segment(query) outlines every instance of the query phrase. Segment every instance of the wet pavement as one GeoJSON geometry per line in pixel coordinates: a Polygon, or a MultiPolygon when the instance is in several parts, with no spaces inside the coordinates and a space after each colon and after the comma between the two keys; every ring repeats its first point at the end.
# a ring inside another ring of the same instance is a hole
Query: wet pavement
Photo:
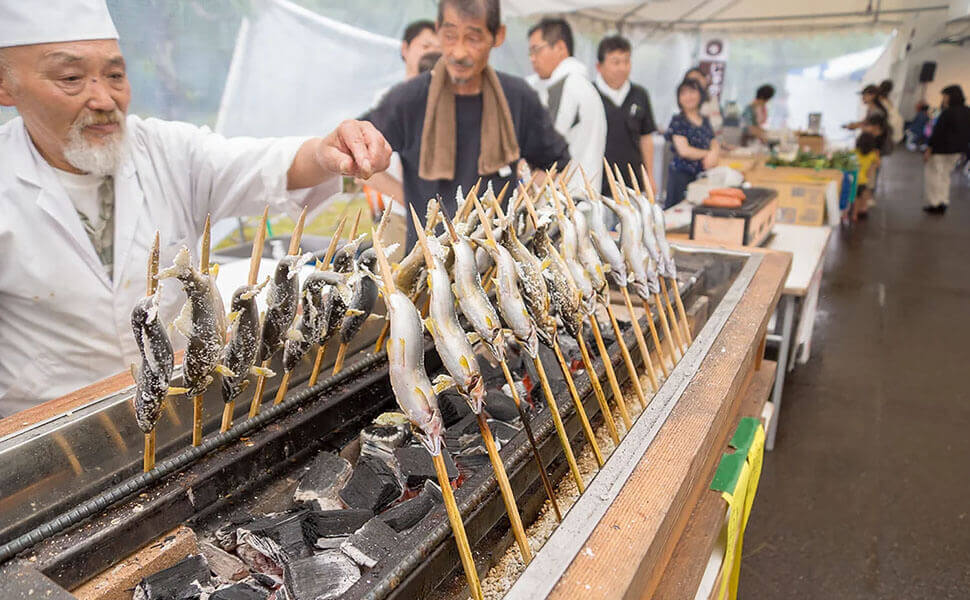
{"type": "Polygon", "coordinates": [[[824,273],[811,359],[788,376],[775,450],[767,454],[758,493],[745,538],[739,598],[801,599],[970,598],[970,309],[970,190],[965,179],[954,178],[950,209],[944,217],[922,213],[922,162],[920,156],[899,150],[884,162],[876,206],[866,221],[833,232],[824,273]]]}

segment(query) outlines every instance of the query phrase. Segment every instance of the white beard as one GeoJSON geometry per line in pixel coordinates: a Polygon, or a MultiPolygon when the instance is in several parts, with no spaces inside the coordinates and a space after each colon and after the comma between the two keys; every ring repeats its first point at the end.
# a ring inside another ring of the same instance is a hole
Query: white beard
{"type": "Polygon", "coordinates": [[[82,118],[72,124],[64,151],[65,160],[78,170],[102,177],[114,174],[123,159],[127,146],[127,140],[124,116],[119,112],[121,129],[116,133],[102,139],[100,143],[89,142],[83,135],[82,130],[88,123],[82,118]]]}

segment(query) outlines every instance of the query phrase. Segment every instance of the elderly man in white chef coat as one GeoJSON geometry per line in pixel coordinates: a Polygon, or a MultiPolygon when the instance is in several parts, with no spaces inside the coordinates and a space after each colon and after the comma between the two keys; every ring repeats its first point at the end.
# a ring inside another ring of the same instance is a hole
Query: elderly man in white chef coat
{"type": "MultiPolygon", "coordinates": [[[[130,89],[116,31],[103,0],[0,0],[0,105],[15,107],[20,115],[0,128],[0,415],[7,415],[62,395],[127,368],[140,360],[130,325],[130,312],[137,298],[144,293],[147,255],[156,228],[161,234],[161,265],[170,264],[176,251],[185,244],[195,255],[205,219],[258,213],[266,203],[294,215],[305,205],[316,206],[337,190],[340,174],[366,177],[387,167],[391,148],[371,124],[348,121],[324,138],[228,139],[193,125],[127,115],[130,89]]],[[[165,322],[172,321],[181,300],[177,285],[163,285],[161,314],[165,322]]]]}

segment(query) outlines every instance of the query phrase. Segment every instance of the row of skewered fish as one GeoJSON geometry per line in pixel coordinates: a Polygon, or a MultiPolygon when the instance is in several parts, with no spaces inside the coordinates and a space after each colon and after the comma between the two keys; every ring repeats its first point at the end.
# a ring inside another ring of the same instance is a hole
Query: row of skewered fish
{"type": "MultiPolygon", "coordinates": [[[[318,268],[305,277],[301,288],[299,274],[304,265],[314,259],[314,254],[298,254],[301,226],[297,228],[290,254],[279,260],[271,277],[257,284],[258,263],[262,248],[262,235],[258,240],[259,253],[254,250],[249,282],[233,292],[229,315],[225,314],[223,302],[215,285],[216,269],[207,268],[207,250],[203,248],[203,263],[198,267],[192,265],[188,248],[179,249],[172,266],[157,273],[157,237],[149,268],[148,294],[136,304],[132,314],[132,326],[142,357],[142,368],[133,371],[137,383],[134,404],[137,425],[148,436],[152,436],[166,396],[183,393],[198,399],[214,381],[214,374],[220,373],[222,396],[227,408],[223,421],[224,432],[231,422],[233,403],[247,388],[254,377],[262,380],[276,375],[267,366],[272,357],[282,351],[285,379],[314,345],[325,345],[331,338],[338,337],[343,345],[353,339],[371,313],[377,298],[377,288],[373,277],[367,276],[377,264],[373,249],[359,251],[364,235],[348,240],[338,251],[339,231],[333,238],[325,260],[317,260],[318,268]],[[183,361],[183,387],[174,388],[169,385],[174,367],[174,354],[168,331],[158,316],[159,291],[156,280],[173,277],[181,283],[187,298],[182,310],[171,326],[188,339],[183,361]],[[255,298],[266,288],[266,312],[261,316],[255,298]]],[[[149,443],[146,438],[146,469],[150,468],[149,443]]]]}
{"type": "MultiPolygon", "coordinates": [[[[587,187],[586,197],[572,198],[550,173],[539,192],[522,186],[510,197],[508,215],[490,189],[484,196],[490,206],[487,212],[474,190],[464,199],[459,197],[456,223],[432,201],[423,227],[412,207],[412,216],[420,244],[395,270],[388,264],[377,235],[374,240],[381,273],[381,286],[390,321],[387,345],[390,379],[397,402],[415,427],[428,452],[438,458],[443,446],[443,428],[436,398],[443,388],[454,386],[476,414],[481,414],[485,397],[478,355],[502,363],[511,389],[516,389],[503,359],[513,346],[533,359],[564,450],[580,489],[584,488],[537,350],[541,344],[555,351],[589,441],[600,465],[604,463],[557,340],[561,330],[580,344],[591,380],[595,376],[581,331],[587,320],[598,331],[595,314],[598,305],[608,310],[622,348],[623,342],[609,303],[609,282],[624,291],[630,286],[644,302],[652,298],[662,316],[667,317],[658,296],[665,277],[676,278],[676,267],[666,240],[662,210],[647,196],[612,179],[614,198],[602,198],[587,187]],[[424,329],[428,330],[447,373],[430,379],[424,367],[424,329]],[[604,224],[606,207],[619,217],[621,230],[619,247],[604,224]],[[428,297],[427,317],[423,319],[414,302],[425,274],[428,297]],[[435,231],[439,215],[445,226],[440,234],[435,231]],[[488,285],[496,288],[493,297],[486,292],[488,285]],[[472,342],[480,343],[482,350],[477,353],[472,342]]],[[[492,462],[524,562],[532,558],[512,494],[501,485],[505,469],[500,460],[492,462]]],[[[449,514],[473,597],[481,597],[477,575],[458,513],[449,514]]],[[[634,387],[645,406],[639,378],[625,349],[634,387]]],[[[613,420],[597,380],[593,386],[598,392],[606,422],[613,420]]],[[[613,376],[614,396],[629,427],[629,419],[613,376]]],[[[687,336],[679,321],[671,306],[669,313],[680,336],[687,336]]],[[[599,341],[605,364],[612,362],[599,341]]],[[[645,343],[641,342],[646,364],[650,359],[645,343]]],[[[534,444],[525,414],[522,420],[534,444]]],[[[664,357],[659,342],[655,343],[663,363],[664,357]]],[[[491,435],[482,427],[486,445],[491,435]]],[[[536,451],[540,472],[545,471],[536,451]]],[[[610,430],[617,441],[615,425],[610,430]]]]}

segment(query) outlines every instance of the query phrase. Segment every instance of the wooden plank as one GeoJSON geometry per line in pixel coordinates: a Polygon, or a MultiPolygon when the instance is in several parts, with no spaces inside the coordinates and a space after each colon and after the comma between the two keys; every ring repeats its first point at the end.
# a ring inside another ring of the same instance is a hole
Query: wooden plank
{"type": "MultiPolygon", "coordinates": [[[[724,522],[726,506],[719,493],[705,488],[691,513],[686,526],[666,566],[654,596],[666,600],[693,600],[724,522]]],[[[756,370],[744,393],[737,416],[728,431],[733,432],[742,417],[761,417],[762,410],[771,392],[777,366],[775,361],[763,361],[761,370],[756,370]]],[[[708,482],[714,477],[712,469],[701,482],[708,482]]],[[[726,444],[721,451],[728,451],[726,444]]]]}
{"type": "MultiPolygon", "coordinates": [[[[4,418],[0,419],[0,437],[6,436],[51,418],[81,407],[93,401],[117,392],[135,384],[129,370],[94,383],[69,394],[24,410],[4,418]]],[[[175,364],[180,364],[185,351],[179,351],[175,357],[175,364]]]]}
{"type": "Polygon", "coordinates": [[[790,266],[790,255],[766,252],[756,275],[713,345],[701,368],[687,388],[655,439],[587,541],[586,546],[574,559],[550,595],[555,598],[575,598],[578,594],[598,598],[651,597],[689,515],[705,485],[699,483],[719,455],[718,440],[724,437],[740,402],[739,393],[753,369],[760,337],[779,298],[790,266]]]}

